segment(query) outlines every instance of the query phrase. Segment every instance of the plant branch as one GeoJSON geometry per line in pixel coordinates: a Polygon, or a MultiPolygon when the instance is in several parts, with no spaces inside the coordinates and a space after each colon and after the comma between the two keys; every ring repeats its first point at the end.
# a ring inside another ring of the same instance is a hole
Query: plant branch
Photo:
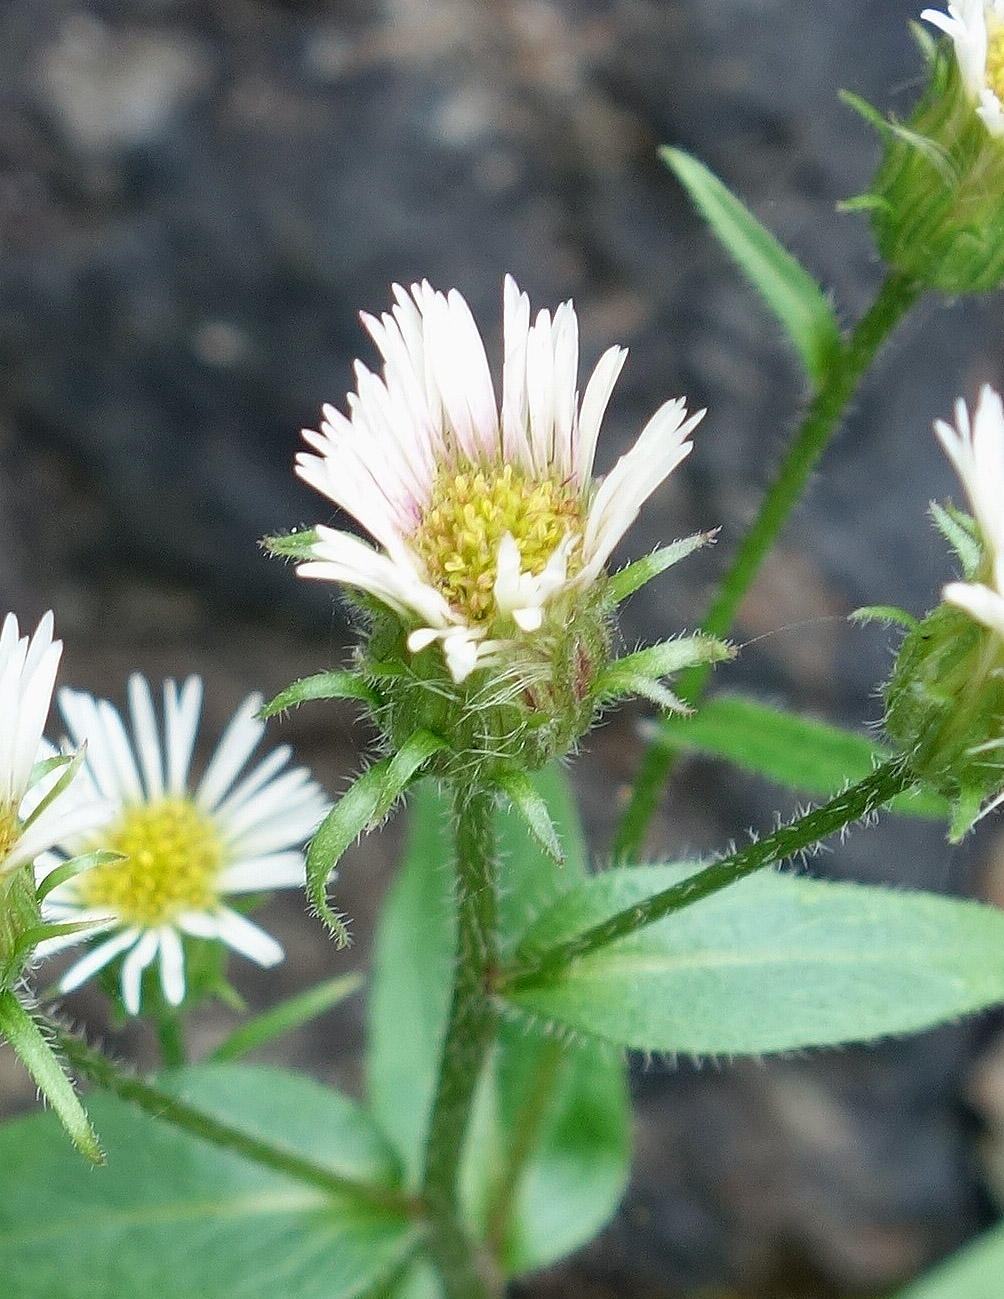
{"type": "Polygon", "coordinates": [[[499,980],[499,991],[546,981],[575,960],[593,953],[632,933],[706,897],[760,869],[783,862],[882,807],[916,782],[903,760],[897,757],[877,767],[869,776],[817,809],[701,870],[677,884],[544,951],[524,954],[499,980]]]}
{"type": "Polygon", "coordinates": [[[141,1080],[123,1070],[105,1055],[62,1027],[54,1025],[52,1029],[55,1044],[76,1072],[86,1077],[96,1086],[134,1104],[157,1119],[167,1122],[199,1138],[331,1195],[361,1200],[375,1207],[417,1217],[422,1208],[414,1198],[391,1189],[357,1181],[334,1172],[286,1147],[275,1145],[223,1122],[179,1100],[169,1092],[141,1080]]]}
{"type": "MultiPolygon", "coordinates": [[[[922,286],[912,278],[892,270],[881,286],[873,303],[837,353],[825,379],[817,389],[801,425],[752,524],[738,548],[701,626],[708,635],[719,637],[729,634],[742,600],[752,586],[764,557],[775,543],[861,381],[887,337],[922,293],[922,286]]],[[[671,771],[678,749],[668,738],[660,735],[651,743],[642,760],[629,803],[621,819],[614,841],[614,858],[621,860],[637,857],[664,784],[671,771]]],[[[711,664],[699,664],[681,675],[676,693],[687,703],[696,704],[702,695],[711,671],[711,664]]]]}

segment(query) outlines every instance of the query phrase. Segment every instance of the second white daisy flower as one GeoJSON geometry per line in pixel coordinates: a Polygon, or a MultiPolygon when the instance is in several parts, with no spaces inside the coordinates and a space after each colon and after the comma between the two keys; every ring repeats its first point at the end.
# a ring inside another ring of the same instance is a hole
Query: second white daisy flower
{"type": "MultiPolygon", "coordinates": [[[[164,683],[162,729],[158,724],[152,693],[146,679],[136,673],[129,680],[131,736],[112,703],[72,690],[59,691],[59,705],[72,743],[88,743],[83,778],[116,809],[109,826],[97,836],[64,837],[59,846],[68,853],[103,849],[122,854],[122,860],[86,869],[51,891],[44,904],[46,917],[54,922],[87,921],[99,937],[59,981],[62,992],[75,988],[121,955],[121,997],[129,1014],[139,1013],[143,971],[156,962],[165,1001],[178,1006],[186,995],[183,937],[217,940],[263,966],[275,965],[284,955],[277,941],[226,902],[229,896],[304,885],[303,846],[327,811],[326,797],[304,768],[288,768],[291,750],[283,745],[242,776],[265,730],[257,716],[263,699],[253,694],[237,710],[200,780],[193,782],[190,769],[202,704],[202,680],[190,676],[179,689],[173,680],[164,683]]],[[[72,937],[43,944],[38,953],[44,956],[74,941],[72,937]]],[[[59,864],[52,857],[42,870],[59,864]]]]}

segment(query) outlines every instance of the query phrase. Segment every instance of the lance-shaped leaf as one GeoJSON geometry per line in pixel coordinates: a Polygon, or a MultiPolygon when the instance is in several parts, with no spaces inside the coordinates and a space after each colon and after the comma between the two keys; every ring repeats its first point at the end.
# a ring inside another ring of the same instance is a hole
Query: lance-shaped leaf
{"type": "Polygon", "coordinates": [[[326,885],[333,869],[344,852],[362,833],[379,823],[433,755],[446,747],[445,741],[429,732],[419,729],[396,752],[374,763],[357,779],[330,811],[315,834],[308,849],[306,863],[307,889],[312,905],[331,931],[337,943],[342,947],[348,939],[344,918],[332,910],[326,899],[326,885]]]}
{"type": "Polygon", "coordinates": [[[715,533],[708,532],[695,534],[667,545],[625,566],[610,577],[603,594],[604,602],[610,607],[614,607],[652,579],[696,550],[713,541],[715,533]]]}
{"type": "Polygon", "coordinates": [[[498,776],[498,784],[508,797],[514,809],[518,812],[538,847],[557,865],[563,865],[564,855],[558,834],[544,799],[524,772],[513,770],[498,776]]]}
{"type": "Polygon", "coordinates": [[[263,544],[270,553],[279,557],[300,560],[308,560],[314,558],[313,549],[319,539],[318,533],[313,529],[305,529],[265,538],[263,544]]]}
{"type": "MultiPolygon", "coordinates": [[[[726,760],[754,774],[763,776],[794,791],[830,798],[846,786],[865,778],[874,767],[891,756],[891,751],[856,733],[813,719],[801,717],[748,698],[724,694],[704,703],[688,718],[661,718],[658,733],[661,740],[670,745],[726,760]]],[[[911,815],[935,818],[948,817],[948,802],[933,793],[917,791],[896,797],[889,810],[911,815]]]]}
{"type": "Polygon", "coordinates": [[[1004,1274],[1004,1224],[979,1237],[911,1284],[896,1292],[890,1299],[1000,1299],[1004,1274]]]}
{"type": "Polygon", "coordinates": [[[321,982],[299,993],[240,1025],[213,1052],[210,1058],[215,1061],[235,1061],[254,1050],[300,1027],[330,1010],[362,987],[363,979],[359,973],[351,973],[321,982]]]}
{"type": "Polygon", "coordinates": [[[0,993],[0,1032],[7,1040],[50,1104],[76,1148],[92,1163],[103,1164],[105,1160],[96,1135],[70,1081],[39,1026],[11,990],[0,993]]]}
{"type": "Polygon", "coordinates": [[[733,657],[734,651],[722,641],[704,634],[688,637],[681,637],[650,646],[615,660],[598,673],[595,685],[597,696],[609,701],[634,692],[648,697],[661,706],[673,711],[686,711],[686,706],[660,682],[660,678],[696,664],[720,662],[733,657]]]}
{"type": "MultiPolygon", "coordinates": [[[[528,979],[505,993],[511,1004],[539,1018],[631,1048],[700,1055],[761,1054],[917,1031],[1004,1000],[1004,912],[985,905],[929,894],[815,880],[768,872],[750,877],[579,959],[551,976],[528,979]]],[[[568,893],[529,929],[524,941],[540,952],[685,879],[693,866],[625,867],[593,878],[568,893]]]]}
{"type": "Polygon", "coordinates": [[[300,679],[289,686],[262,708],[260,716],[267,719],[287,709],[309,701],[337,698],[359,700],[375,708],[380,702],[376,694],[357,672],[346,670],[331,670],[300,679]]]}
{"type": "Polygon", "coordinates": [[[674,172],[721,242],[766,302],[784,328],[799,355],[808,377],[817,387],[827,373],[840,344],[839,327],[831,305],[811,276],[776,240],[718,178],[694,158],[675,148],[662,148],[659,156],[674,172]]]}

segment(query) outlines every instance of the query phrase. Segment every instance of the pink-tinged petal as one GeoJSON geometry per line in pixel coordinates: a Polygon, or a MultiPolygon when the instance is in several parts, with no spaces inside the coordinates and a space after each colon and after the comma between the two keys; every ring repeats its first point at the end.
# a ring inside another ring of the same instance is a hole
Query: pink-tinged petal
{"type": "Polygon", "coordinates": [[[598,487],[587,517],[583,546],[586,563],[575,580],[583,583],[593,580],[601,570],[613,549],[637,515],[643,503],[693,449],[688,436],[707,412],[702,410],[687,418],[683,399],[666,402],[652,417],[631,449],[620,458],[598,487]]]}
{"type": "Polygon", "coordinates": [[[528,434],[529,425],[526,368],[527,344],[530,325],[530,305],[528,296],[520,292],[513,278],[507,274],[503,289],[503,320],[502,451],[505,461],[517,464],[526,471],[533,470],[533,461],[528,434]]]}
{"type": "Polygon", "coordinates": [[[601,425],[612,392],[627,357],[627,349],[615,346],[607,350],[600,358],[588,382],[582,399],[577,431],[575,465],[576,480],[580,490],[588,484],[592,477],[596,446],[601,425]]]}

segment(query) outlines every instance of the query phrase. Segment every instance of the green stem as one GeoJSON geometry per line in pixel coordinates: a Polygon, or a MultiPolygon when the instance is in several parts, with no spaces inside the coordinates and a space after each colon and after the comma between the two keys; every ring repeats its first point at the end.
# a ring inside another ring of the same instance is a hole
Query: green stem
{"type": "MultiPolygon", "coordinates": [[[[892,270],[883,282],[872,304],[838,352],[827,375],[816,392],[797,433],[751,527],[740,544],[702,623],[704,632],[721,638],[729,633],[742,600],[751,587],[764,557],[777,539],[836,428],[850,400],[886,338],[922,293],[922,286],[910,277],[892,270]]],[[[656,737],[646,752],[628,804],[615,835],[614,854],[617,859],[637,858],[664,783],[671,771],[678,750],[665,737],[656,737]]],[[[698,703],[708,680],[712,664],[701,664],[682,674],[676,691],[685,702],[698,703]]]]}
{"type": "Polygon", "coordinates": [[[461,1225],[458,1212],[458,1175],[475,1090],[497,1031],[497,1015],[492,1000],[497,969],[497,869],[494,822],[494,794],[483,790],[458,789],[455,796],[458,933],[454,986],[437,1091],[431,1119],[422,1194],[429,1222],[428,1247],[444,1282],[446,1299],[491,1299],[502,1294],[502,1281],[461,1225]]]}
{"type": "Polygon", "coordinates": [[[350,1196],[381,1209],[417,1217],[422,1208],[413,1198],[391,1189],[360,1182],[334,1172],[284,1147],[275,1145],[222,1122],[179,1100],[171,1093],[141,1080],[122,1070],[104,1055],[67,1030],[53,1025],[54,1043],[76,1071],[104,1090],[138,1106],[142,1110],[195,1136],[326,1193],[341,1197],[350,1196]]]}
{"type": "Polygon", "coordinates": [[[162,1063],[165,1068],[181,1067],[187,1063],[187,1052],[184,1031],[184,1023],[180,1014],[165,1011],[157,1017],[156,1027],[162,1063]]]}
{"type": "Polygon", "coordinates": [[[878,767],[863,780],[817,809],[653,896],[619,913],[546,951],[527,954],[499,978],[499,991],[545,981],[576,959],[584,957],[767,866],[783,862],[882,807],[916,782],[908,767],[898,756],[878,767]]]}

